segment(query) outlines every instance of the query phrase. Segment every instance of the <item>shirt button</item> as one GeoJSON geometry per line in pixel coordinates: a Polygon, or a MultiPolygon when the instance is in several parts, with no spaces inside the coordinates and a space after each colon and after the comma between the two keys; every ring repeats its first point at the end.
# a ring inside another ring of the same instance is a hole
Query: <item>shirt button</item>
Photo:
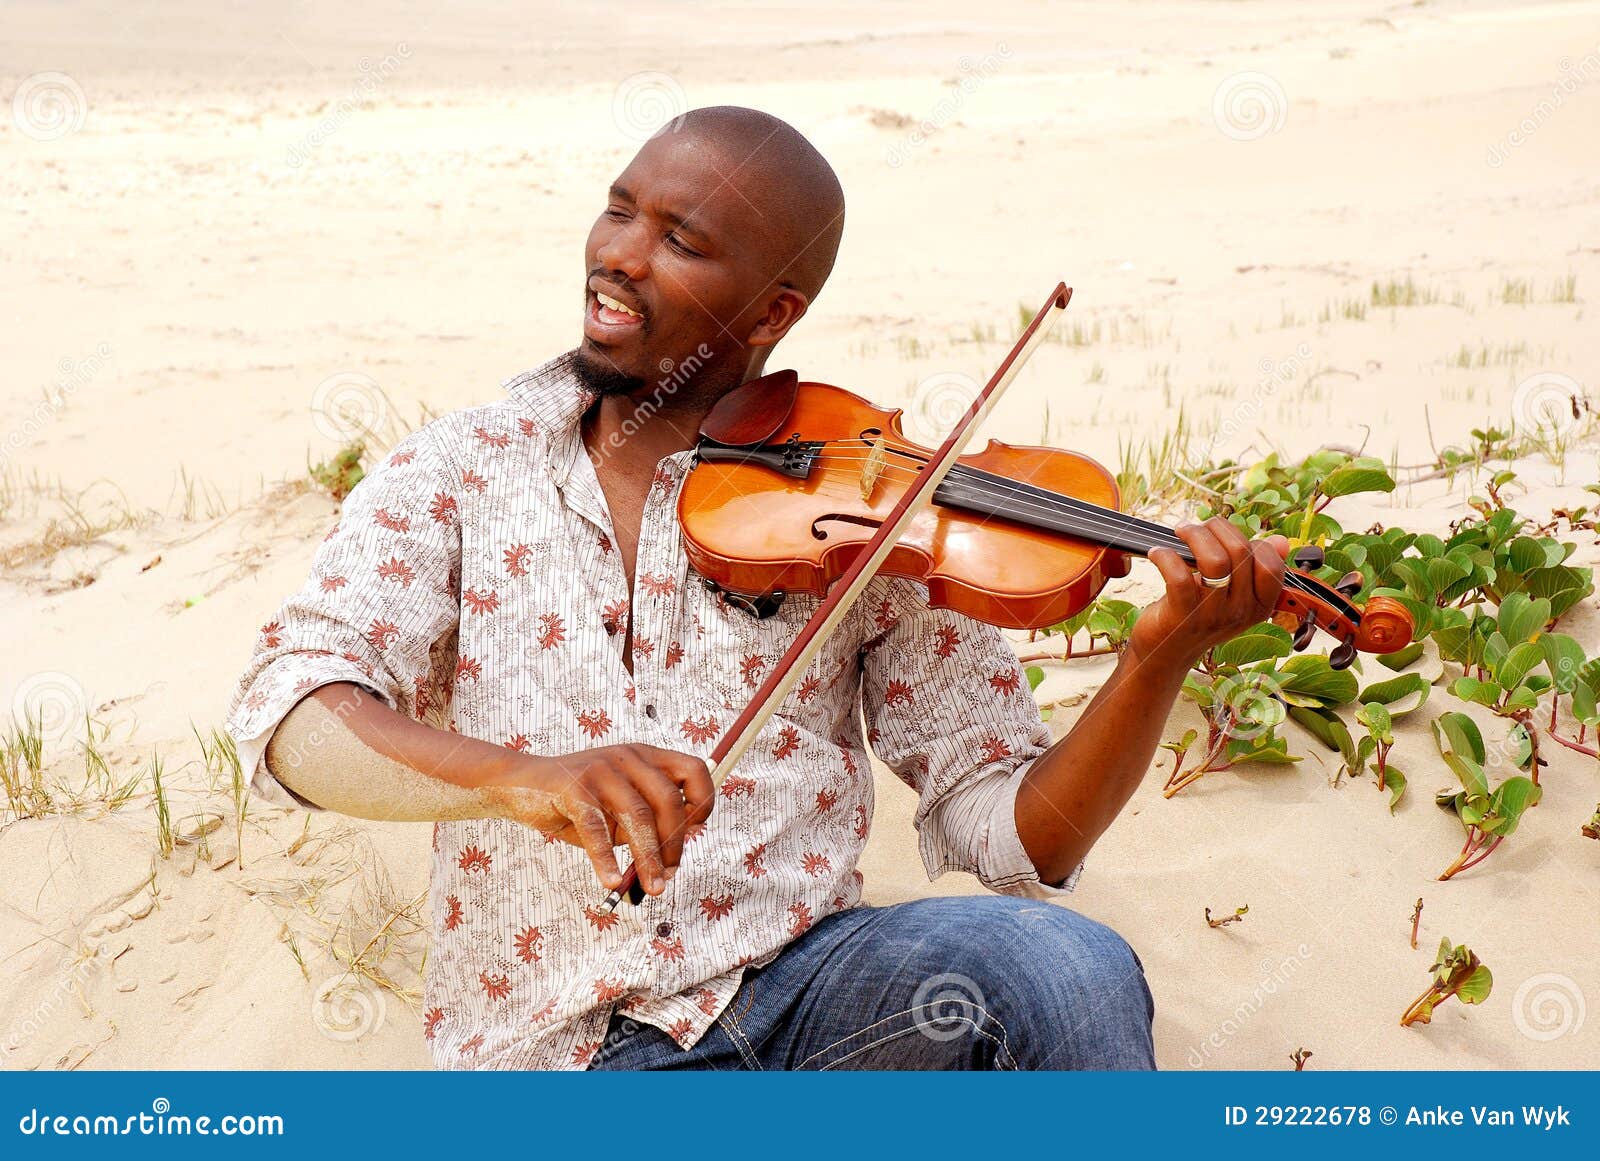
{"type": "Polygon", "coordinates": [[[656,932],[657,936],[664,939],[670,937],[673,932],[673,925],[669,922],[662,922],[657,925],[656,932]]]}
{"type": "Polygon", "coordinates": [[[645,712],[647,717],[653,720],[658,716],[654,704],[647,704],[645,707],[645,712]]]}

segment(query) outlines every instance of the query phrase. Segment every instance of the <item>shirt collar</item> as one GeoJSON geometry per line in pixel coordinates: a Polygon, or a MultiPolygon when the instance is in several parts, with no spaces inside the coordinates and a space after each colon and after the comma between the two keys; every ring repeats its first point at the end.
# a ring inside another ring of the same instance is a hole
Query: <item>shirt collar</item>
{"type": "Polygon", "coordinates": [[[580,380],[575,369],[576,351],[569,351],[505,382],[504,386],[511,397],[530,413],[546,443],[551,471],[558,486],[565,485],[581,443],[579,428],[582,417],[596,397],[580,380]]]}

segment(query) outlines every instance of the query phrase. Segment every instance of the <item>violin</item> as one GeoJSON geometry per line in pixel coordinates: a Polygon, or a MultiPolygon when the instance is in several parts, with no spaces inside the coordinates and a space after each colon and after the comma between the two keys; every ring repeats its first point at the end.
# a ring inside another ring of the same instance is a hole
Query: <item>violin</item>
{"type": "MultiPolygon", "coordinates": [[[[1192,553],[1170,528],[1119,512],[1116,482],[1103,467],[1074,452],[991,442],[981,453],[961,454],[971,437],[1071,300],[1071,288],[1059,283],[939,449],[924,449],[904,437],[898,410],[880,408],[837,386],[801,381],[793,370],[774,373],[742,385],[719,400],[702,423],[695,461],[680,490],[678,512],[687,558],[708,585],[756,612],[791,591],[824,598],[709,755],[713,784],[720,786],[875,575],[896,575],[926,584],[930,603],[1003,627],[1036,628],[1060,622],[1091,603],[1110,578],[1128,574],[1130,557],[1168,546],[1193,564],[1192,553]]],[[[1393,599],[1375,595],[1362,608],[1353,603],[1362,579],[1353,573],[1331,587],[1302,570],[1322,567],[1321,550],[1302,548],[1287,571],[1274,619],[1293,631],[1295,649],[1304,649],[1319,628],[1338,639],[1329,665],[1345,669],[1360,651],[1390,653],[1410,643],[1414,629],[1408,609],[1393,599]]],[[[600,904],[602,914],[643,898],[634,865],[600,904]]]]}
{"type": "MultiPolygon", "coordinates": [[[[687,559],[708,586],[750,602],[787,593],[826,594],[934,456],[904,436],[901,410],[879,407],[849,391],[784,371],[745,384],[722,398],[704,420],[695,460],[679,495],[678,512],[687,559]]],[[[1013,446],[992,439],[983,450],[958,457],[876,571],[924,583],[931,607],[946,608],[1003,628],[1034,629],[1060,623],[1089,605],[1111,578],[1128,575],[1131,557],[1166,546],[1193,564],[1193,555],[1172,529],[1119,511],[1116,480],[1104,467],[1079,453],[1046,447],[1013,446]]],[[[1304,570],[1322,567],[1322,551],[1313,547],[1295,553],[1273,618],[1294,632],[1294,648],[1304,650],[1319,628],[1338,640],[1328,659],[1335,669],[1347,668],[1358,652],[1389,653],[1410,644],[1414,627],[1408,609],[1391,597],[1373,596],[1363,609],[1352,602],[1362,583],[1358,572],[1331,586],[1304,570]]]]}

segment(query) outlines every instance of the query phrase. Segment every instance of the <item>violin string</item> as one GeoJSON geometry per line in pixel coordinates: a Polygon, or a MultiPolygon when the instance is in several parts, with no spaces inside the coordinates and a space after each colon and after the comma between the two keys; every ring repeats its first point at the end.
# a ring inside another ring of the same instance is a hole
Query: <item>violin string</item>
{"type": "MultiPolygon", "coordinates": [[[[1170,547],[1189,563],[1195,563],[1191,549],[1173,532],[1160,525],[1043,489],[1025,486],[961,464],[952,469],[957,486],[965,484],[1003,492],[1013,511],[1047,515],[1069,515],[1080,522],[1080,527],[1090,536],[1103,536],[1114,530],[1141,533],[1150,538],[1147,544],[1135,550],[1145,554],[1157,547],[1170,547]],[[1042,503],[1032,497],[1030,491],[1047,501],[1042,503]]],[[[1285,586],[1327,601],[1322,582],[1302,577],[1293,570],[1285,573],[1285,586]]],[[[816,457],[837,462],[865,461],[870,453],[857,456],[831,454],[816,457]]],[[[884,469],[918,474],[921,469],[886,463],[884,469]]],[[[908,458],[919,458],[895,449],[886,449],[908,458]]],[[[1005,509],[991,514],[1005,516],[1005,509]]],[[[992,495],[983,498],[994,500],[992,495]]]]}

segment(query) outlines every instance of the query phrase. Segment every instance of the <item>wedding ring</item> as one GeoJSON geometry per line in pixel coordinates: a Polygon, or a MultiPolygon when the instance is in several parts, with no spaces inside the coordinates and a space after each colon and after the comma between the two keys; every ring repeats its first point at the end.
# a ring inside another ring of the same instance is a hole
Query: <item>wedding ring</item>
{"type": "Polygon", "coordinates": [[[1218,589],[1225,588],[1230,584],[1231,576],[1225,576],[1221,578],[1214,578],[1206,576],[1203,573],[1199,575],[1202,583],[1209,588],[1218,589]]]}

